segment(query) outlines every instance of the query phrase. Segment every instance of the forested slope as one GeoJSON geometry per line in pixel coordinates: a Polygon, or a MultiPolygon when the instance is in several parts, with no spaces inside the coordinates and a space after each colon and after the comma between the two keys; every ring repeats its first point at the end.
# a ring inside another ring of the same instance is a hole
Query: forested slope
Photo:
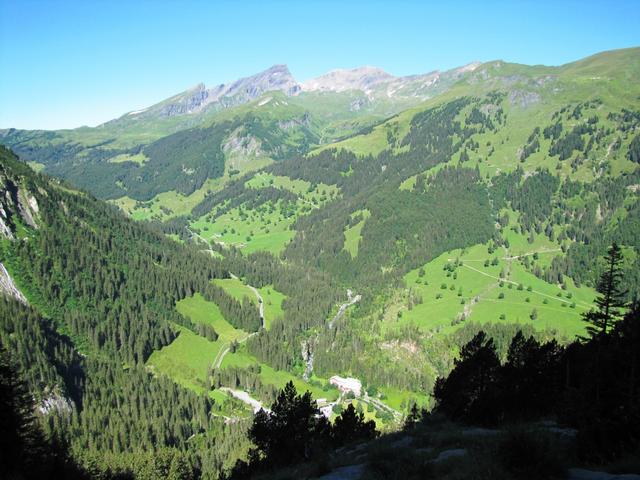
{"type": "Polygon", "coordinates": [[[178,462],[189,470],[217,471],[231,448],[218,438],[219,449],[212,447],[214,430],[227,430],[228,442],[233,442],[233,426],[226,427],[209,415],[212,401],[182,388],[166,378],[154,378],[143,365],[152,351],[170,343],[176,336],[174,323],[196,331],[194,324],[174,311],[175,302],[199,289],[205,292],[212,278],[229,276],[222,264],[194,248],[182,246],[145,227],[125,218],[114,208],[30,171],[8,150],[2,148],[0,165],[4,191],[19,199],[28,199],[32,214],[29,218],[22,207],[5,199],[2,206],[12,233],[2,238],[2,260],[31,305],[25,305],[13,299],[2,299],[0,338],[36,398],[45,423],[58,435],[66,437],[80,461],[97,470],[154,468],[154,462],[178,462]],[[194,435],[202,436],[200,448],[187,448],[187,441],[194,435]],[[146,454],[167,448],[164,459],[146,454]]]}

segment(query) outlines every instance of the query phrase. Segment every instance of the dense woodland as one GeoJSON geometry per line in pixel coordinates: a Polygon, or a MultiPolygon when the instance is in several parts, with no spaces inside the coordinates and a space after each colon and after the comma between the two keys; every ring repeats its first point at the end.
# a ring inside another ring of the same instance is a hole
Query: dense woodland
{"type": "MultiPolygon", "coordinates": [[[[69,193],[27,170],[7,151],[2,150],[2,174],[11,188],[25,188],[35,196],[39,205],[38,229],[27,229],[28,241],[2,241],[2,261],[10,266],[18,281],[40,313],[15,301],[2,300],[2,328],[0,335],[3,347],[9,350],[12,364],[18,367],[30,390],[36,392],[41,402],[54,401],[46,418],[47,430],[70,439],[70,448],[83,459],[90,458],[94,471],[126,469],[148,461],[147,453],[167,447],[169,457],[179,455],[192,472],[204,470],[214,474],[220,469],[229,447],[222,445],[218,453],[211,443],[214,431],[227,430],[230,438],[241,439],[242,428],[212,424],[218,421],[210,416],[211,402],[165,378],[153,378],[143,364],[152,351],[170,343],[175,338],[174,325],[178,324],[197,331],[196,327],[174,310],[175,302],[198,291],[207,292],[211,279],[229,277],[223,265],[195,248],[185,247],[125,218],[116,210],[81,193],[69,193]],[[187,440],[201,433],[203,450],[187,448],[187,440]]],[[[259,315],[254,305],[238,305],[237,301],[214,288],[211,292],[224,307],[240,313],[237,318],[241,321],[244,309],[252,311],[246,317],[256,319],[259,315]]]]}

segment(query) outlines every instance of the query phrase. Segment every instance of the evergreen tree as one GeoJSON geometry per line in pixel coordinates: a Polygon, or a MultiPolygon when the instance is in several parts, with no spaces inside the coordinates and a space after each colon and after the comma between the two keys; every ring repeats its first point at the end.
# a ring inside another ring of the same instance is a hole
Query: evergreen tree
{"type": "Polygon", "coordinates": [[[0,344],[0,478],[33,479],[48,479],[63,478],[76,479],[85,478],[81,471],[70,461],[66,447],[58,438],[53,446],[45,437],[34,411],[34,403],[25,383],[13,366],[7,351],[0,344]]]}
{"type": "Polygon", "coordinates": [[[455,368],[447,378],[438,378],[434,388],[434,395],[438,402],[438,410],[455,419],[478,420],[487,416],[492,407],[492,399],[498,371],[500,364],[492,337],[488,339],[484,331],[480,331],[461,349],[460,358],[455,361],[455,368]]]}
{"type": "Polygon", "coordinates": [[[423,411],[419,410],[416,403],[413,403],[408,415],[405,420],[403,427],[404,430],[410,430],[414,428],[423,417],[423,411]]]}
{"type": "Polygon", "coordinates": [[[595,290],[600,294],[595,301],[597,308],[588,312],[584,315],[584,319],[591,324],[587,329],[592,338],[598,335],[605,336],[607,332],[608,327],[623,316],[622,309],[626,306],[625,298],[627,291],[622,289],[621,285],[623,256],[620,247],[614,242],[608,250],[606,257],[605,255],[606,268],[600,277],[595,290]]]}
{"type": "Polygon", "coordinates": [[[340,446],[358,440],[368,440],[374,438],[380,433],[376,431],[376,425],[373,420],[365,421],[364,413],[356,411],[352,404],[351,403],[335,420],[331,432],[332,439],[335,446],[340,446]]]}
{"type": "Polygon", "coordinates": [[[313,448],[318,444],[327,443],[330,427],[325,417],[321,415],[309,391],[299,396],[293,383],[289,382],[280,393],[271,408],[271,412],[260,411],[255,415],[252,427],[249,432],[249,437],[256,447],[249,452],[250,461],[249,468],[254,470],[267,469],[298,463],[310,458],[313,448]]]}

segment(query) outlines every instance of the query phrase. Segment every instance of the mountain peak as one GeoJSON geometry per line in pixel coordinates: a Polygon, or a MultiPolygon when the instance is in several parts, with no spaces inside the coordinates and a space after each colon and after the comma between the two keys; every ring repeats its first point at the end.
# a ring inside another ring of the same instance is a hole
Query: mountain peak
{"type": "Polygon", "coordinates": [[[276,64],[252,76],[244,77],[227,84],[222,84],[209,88],[203,83],[199,83],[181,93],[148,108],[131,112],[125,115],[126,118],[155,117],[153,116],[170,117],[201,112],[211,105],[218,105],[221,109],[249,102],[254,99],[269,91],[281,91],[288,95],[295,95],[300,91],[300,87],[291,74],[286,64],[276,64]]]}
{"type": "Polygon", "coordinates": [[[224,96],[233,96],[237,95],[246,96],[248,101],[253,99],[268,91],[280,90],[289,95],[293,95],[299,91],[300,87],[291,74],[286,64],[276,64],[261,72],[251,76],[242,78],[230,84],[225,92],[224,96]]]}
{"type": "Polygon", "coordinates": [[[369,66],[362,66],[350,69],[337,69],[307,81],[302,84],[302,89],[306,91],[334,91],[339,92],[349,90],[360,90],[367,92],[376,85],[391,81],[396,78],[379,67],[369,66]]]}

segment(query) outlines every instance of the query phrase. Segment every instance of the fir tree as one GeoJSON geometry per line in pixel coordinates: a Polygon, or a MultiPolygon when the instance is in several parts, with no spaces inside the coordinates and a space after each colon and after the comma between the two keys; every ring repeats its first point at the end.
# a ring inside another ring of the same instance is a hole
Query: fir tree
{"type": "Polygon", "coordinates": [[[624,313],[622,309],[626,306],[625,298],[627,291],[621,288],[623,256],[620,247],[614,242],[608,250],[606,257],[605,255],[606,268],[600,277],[595,290],[600,294],[595,301],[597,308],[588,312],[584,315],[584,319],[591,324],[588,328],[589,336],[594,337],[598,335],[605,336],[607,332],[608,327],[621,318],[624,313]]]}

